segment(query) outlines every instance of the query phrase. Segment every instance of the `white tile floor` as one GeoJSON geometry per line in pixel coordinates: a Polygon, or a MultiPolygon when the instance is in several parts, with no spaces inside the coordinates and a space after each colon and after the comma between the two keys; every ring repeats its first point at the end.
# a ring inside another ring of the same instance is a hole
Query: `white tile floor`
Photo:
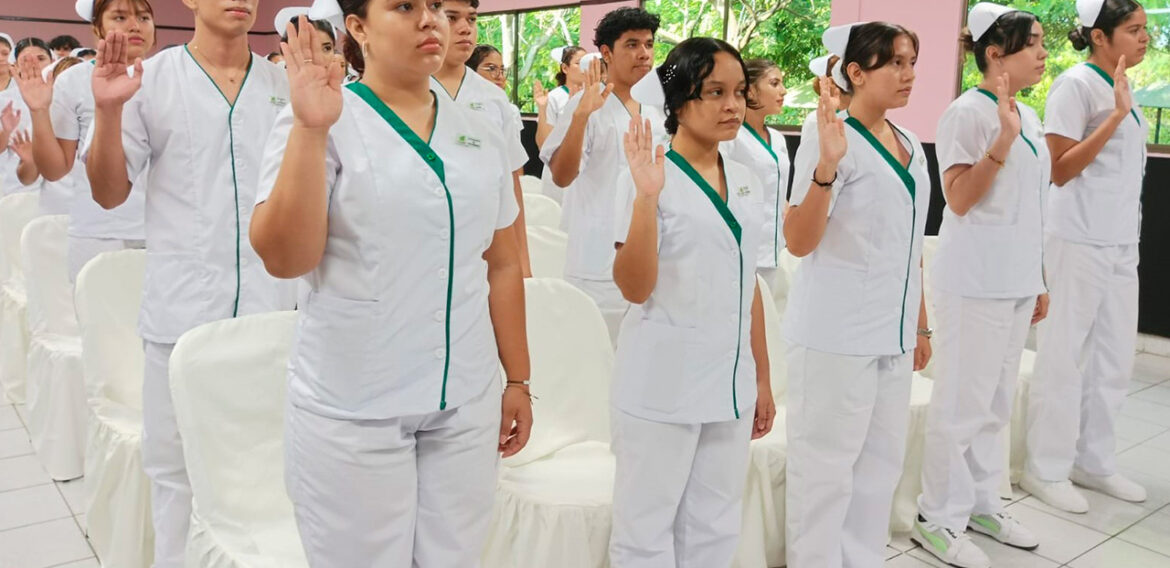
{"type": "MultiPolygon", "coordinates": [[[[1074,515],[1053,510],[1018,489],[1009,510],[1039,535],[1043,545],[1032,554],[1005,547],[979,534],[973,537],[992,559],[994,568],[1170,568],[1170,359],[1139,354],[1131,393],[1118,423],[1119,463],[1124,472],[1147,487],[1150,497],[1146,503],[1130,504],[1087,491],[1092,510],[1087,515],[1074,515]]],[[[84,535],[83,481],[53,482],[38,464],[28,438],[24,408],[0,404],[0,568],[100,568],[84,535]]],[[[900,534],[889,544],[886,568],[919,568],[944,566],[900,534]]]]}

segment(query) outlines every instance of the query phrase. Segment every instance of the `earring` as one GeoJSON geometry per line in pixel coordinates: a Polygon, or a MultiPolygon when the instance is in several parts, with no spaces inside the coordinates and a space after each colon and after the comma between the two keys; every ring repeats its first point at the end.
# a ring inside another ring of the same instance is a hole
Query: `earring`
{"type": "Polygon", "coordinates": [[[369,44],[368,42],[363,42],[359,45],[361,45],[361,51],[364,59],[370,59],[370,55],[369,44]]]}

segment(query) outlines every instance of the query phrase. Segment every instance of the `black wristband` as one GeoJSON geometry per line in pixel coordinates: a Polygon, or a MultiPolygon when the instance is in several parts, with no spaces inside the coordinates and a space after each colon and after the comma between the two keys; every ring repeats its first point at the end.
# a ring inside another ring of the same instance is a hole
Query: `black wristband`
{"type": "Polygon", "coordinates": [[[811,181],[815,184],[823,188],[831,188],[833,184],[837,181],[838,174],[835,170],[834,174],[833,179],[827,182],[822,182],[816,179],[815,172],[814,172],[811,181]]]}

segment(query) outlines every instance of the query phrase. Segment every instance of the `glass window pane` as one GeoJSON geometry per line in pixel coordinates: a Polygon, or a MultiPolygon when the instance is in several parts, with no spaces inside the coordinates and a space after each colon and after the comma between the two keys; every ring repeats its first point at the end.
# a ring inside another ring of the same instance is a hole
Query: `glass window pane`
{"type": "Polygon", "coordinates": [[[777,125],[800,126],[807,114],[815,108],[817,98],[812,89],[812,75],[808,68],[809,57],[819,55],[824,51],[821,42],[821,34],[830,22],[830,0],[732,0],[727,41],[741,50],[744,59],[759,58],[775,61],[785,74],[784,83],[788,91],[784,113],[770,118],[770,122],[777,125]]]}
{"type": "Polygon", "coordinates": [[[556,85],[555,76],[559,70],[559,62],[552,57],[552,52],[555,48],[578,44],[578,31],[580,27],[580,8],[572,8],[545,10],[518,14],[518,24],[521,31],[519,47],[516,51],[515,72],[509,71],[510,88],[516,93],[515,100],[523,112],[533,113],[538,112],[532,97],[533,82],[539,80],[550,90],[556,85]]]}
{"type": "Polygon", "coordinates": [[[676,45],[686,39],[699,36],[723,38],[723,16],[726,0],[645,0],[644,8],[648,11],[659,15],[661,22],[655,52],[655,65],[661,64],[671,49],[676,45]]]}

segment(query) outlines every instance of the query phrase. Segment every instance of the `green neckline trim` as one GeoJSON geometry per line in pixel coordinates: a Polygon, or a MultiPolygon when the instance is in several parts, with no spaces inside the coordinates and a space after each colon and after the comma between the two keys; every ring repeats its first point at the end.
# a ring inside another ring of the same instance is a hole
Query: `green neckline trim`
{"type": "MultiPolygon", "coordinates": [[[[677,152],[672,149],[666,153],[666,157],[684,172],[708,197],[730,230],[737,244],[741,244],[742,227],[728,207],[728,203],[720,197],[718,192],[677,152]]],[[[728,197],[730,197],[731,188],[727,187],[728,197]]]]}
{"type": "MultiPolygon", "coordinates": [[[[915,197],[916,189],[916,183],[906,166],[904,166],[875,138],[871,132],[854,117],[848,116],[845,121],[867,140],[870,144],[884,159],[901,179],[906,187],[912,199],[915,197]]],[[[912,165],[914,158],[914,148],[910,145],[910,162],[912,165]]],[[[896,132],[900,133],[899,129],[890,125],[896,132]]]]}
{"type": "Polygon", "coordinates": [[[567,94],[570,92],[567,86],[563,85],[560,85],[557,90],[562,90],[567,94]]]}
{"type": "MultiPolygon", "coordinates": [[[[1023,129],[1021,127],[1020,137],[1027,143],[1034,155],[1038,157],[1038,151],[1034,143],[1023,133],[1023,129]]],[[[998,105],[998,97],[993,93],[981,88],[977,88],[976,91],[988,97],[992,101],[998,105]]],[[[1022,120],[1022,113],[1021,116],[1021,122],[1022,120]]]]}
{"type": "Polygon", "coordinates": [[[769,143],[750,125],[744,122],[744,126],[753,136],[768,152],[777,163],[780,162],[777,155],[769,143]]]}
{"type": "MultiPolygon", "coordinates": [[[[420,137],[389,107],[366,85],[360,82],[354,82],[345,87],[356,94],[386,121],[416,152],[419,156],[436,174],[445,186],[445,167],[442,159],[427,142],[420,137]]],[[[438,101],[436,100],[432,130],[429,138],[433,139],[434,129],[437,125],[437,116],[439,108],[438,101]]]]}
{"type": "MultiPolygon", "coordinates": [[[[1095,64],[1090,62],[1085,62],[1086,66],[1087,66],[1098,74],[1112,89],[1115,85],[1115,81],[1107,72],[1095,64]]],[[[1140,126],[1141,123],[1138,117],[1135,109],[1131,107],[1131,115],[1140,126]]]]}
{"type": "Polygon", "coordinates": [[[753,136],[768,152],[772,157],[776,165],[777,172],[776,197],[776,205],[773,222],[774,230],[772,250],[774,262],[779,262],[779,241],[781,220],[780,219],[780,198],[781,188],[787,184],[787,179],[781,180],[779,163],[779,159],[773,148],[755,129],[744,121],[744,126],[753,136]]]}
{"type": "MultiPolygon", "coordinates": [[[[230,108],[234,109],[235,105],[235,101],[230,101],[219,86],[193,55],[190,51],[189,46],[185,43],[184,50],[191,59],[194,64],[202,71],[221,96],[228,104],[230,108]]],[[[253,65],[252,64],[251,53],[249,63],[245,74],[236,97],[237,102],[247,82],[253,65]]]]}
{"type": "Polygon", "coordinates": [[[467,77],[468,70],[470,69],[463,65],[464,73],[461,78],[458,86],[455,93],[451,94],[446,88],[441,81],[436,78],[436,81],[448,96],[453,100],[457,100],[457,98],[461,92],[462,88],[467,77]]]}

